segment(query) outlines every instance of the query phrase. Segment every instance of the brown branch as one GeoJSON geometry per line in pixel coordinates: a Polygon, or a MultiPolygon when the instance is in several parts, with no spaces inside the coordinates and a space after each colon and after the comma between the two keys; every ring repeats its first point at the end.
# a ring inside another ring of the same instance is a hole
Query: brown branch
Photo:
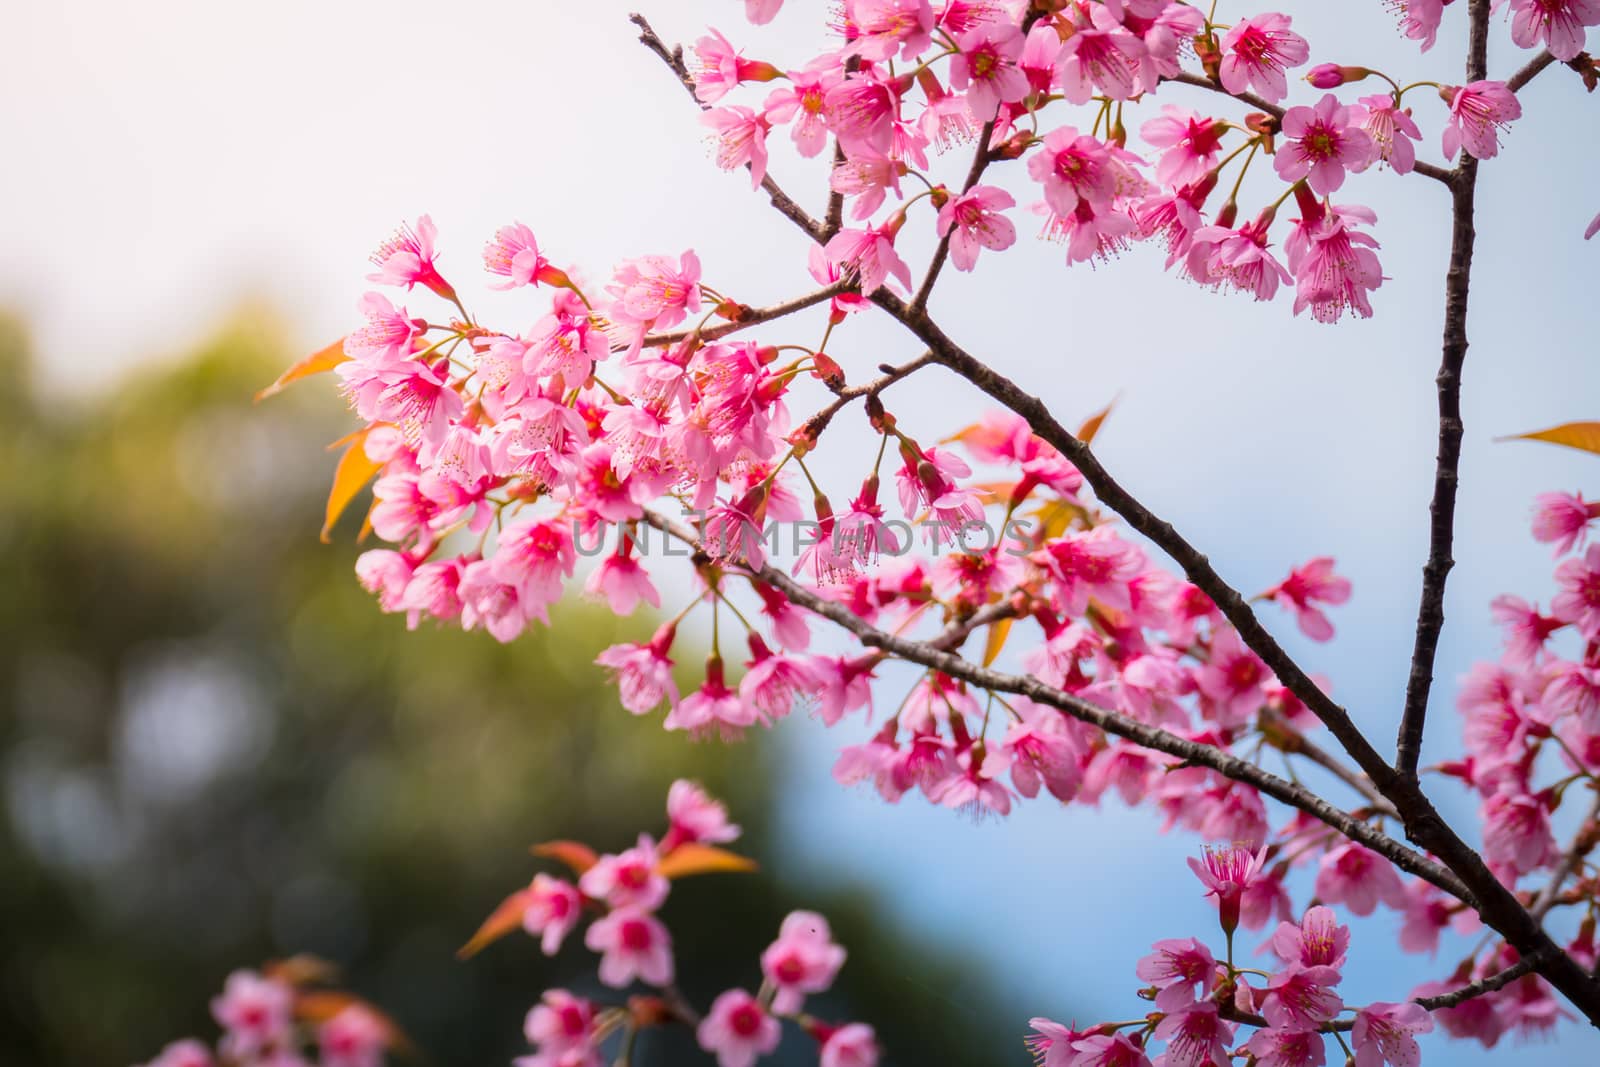
{"type": "Polygon", "coordinates": [[[1262,709],[1260,720],[1269,744],[1288,755],[1300,755],[1332,774],[1366,799],[1372,810],[1376,813],[1395,818],[1400,814],[1367,777],[1351,769],[1333,755],[1290,726],[1276,713],[1268,709],[1262,709]]]}
{"type": "Polygon", "coordinates": [[[802,424],[800,432],[814,439],[819,436],[839,411],[850,402],[858,398],[876,396],[889,386],[933,362],[934,358],[931,352],[925,352],[920,356],[898,366],[881,366],[882,376],[861,386],[839,388],[835,390],[835,399],[802,424]]]}
{"type": "Polygon", "coordinates": [[[854,281],[841,280],[824,288],[787,301],[761,308],[744,308],[738,319],[703,328],[689,328],[665,333],[647,334],[641,343],[646,347],[669,345],[695,337],[702,341],[712,341],[752,326],[778,319],[816,305],[852,288],[854,281]]]}
{"type": "MultiPolygon", "coordinates": [[[[703,110],[710,109],[695,97],[694,81],[684,62],[681,46],[669,49],[642,14],[634,13],[628,17],[640,31],[639,41],[654,53],[671,69],[685,89],[703,110]]],[[[813,218],[779,186],[769,173],[763,177],[760,186],[768,195],[773,207],[815,240],[823,241],[824,225],[813,218]]]]}
{"type": "MultiPolygon", "coordinates": [[[[1474,217],[1478,160],[1465,152],[1452,182],[1452,232],[1450,256],[1446,274],[1442,359],[1436,378],[1438,417],[1438,443],[1433,491],[1430,503],[1430,543],[1423,574],[1412,657],[1397,737],[1396,769],[1405,779],[1416,780],[1439,637],[1444,623],[1443,605],[1448,575],[1454,564],[1452,549],[1463,425],[1461,407],[1461,377],[1468,346],[1466,323],[1475,232],[1474,217]]],[[[1467,81],[1478,81],[1485,77],[1490,0],[1470,0],[1467,81]]]]}
{"type": "MultiPolygon", "coordinates": [[[[1537,956],[1526,956],[1501,971],[1446,994],[1430,997],[1416,998],[1412,1001],[1429,1011],[1452,1008],[1471,999],[1496,991],[1533,971],[1543,961],[1537,956]]],[[[1264,1028],[1270,1025],[1264,1017],[1258,1014],[1239,1010],[1231,1004],[1219,1004],[1219,1015],[1230,1021],[1264,1028]]],[[[1333,1020],[1317,1028],[1322,1033],[1347,1032],[1353,1029],[1354,1019],[1333,1020]]]]}
{"type": "Polygon", "coordinates": [[[1506,86],[1513,92],[1517,92],[1532,80],[1536,76],[1546,68],[1556,62],[1552,54],[1546,49],[1507,79],[1506,86]]]}
{"type": "MultiPolygon", "coordinates": [[[[1189,764],[1207,767],[1317,818],[1348,839],[1359,842],[1396,865],[1464,901],[1472,902],[1472,896],[1457,878],[1440,865],[1302,787],[1278,777],[1222,749],[1183,738],[1048,686],[1035,677],[1011,675],[976,665],[953,652],[879,630],[836,601],[827,600],[768,564],[753,572],[758,579],[778,590],[791,602],[833,622],[853,634],[864,647],[875,648],[990,691],[1016,693],[1147,748],[1170,755],[1189,764]]],[[[693,531],[647,508],[642,520],[695,548],[701,547],[693,531]]]]}

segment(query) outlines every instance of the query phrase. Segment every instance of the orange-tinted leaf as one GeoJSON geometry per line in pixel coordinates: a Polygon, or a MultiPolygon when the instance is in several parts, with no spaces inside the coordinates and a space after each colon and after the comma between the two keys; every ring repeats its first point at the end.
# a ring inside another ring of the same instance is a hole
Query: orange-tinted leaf
{"type": "Polygon", "coordinates": [[[524,913],[529,905],[530,891],[525,889],[509,895],[483,923],[468,942],[457,953],[458,959],[468,959],[492,943],[521,927],[524,913]]]}
{"type": "Polygon", "coordinates": [[[259,402],[279,393],[289,385],[304,378],[330,370],[350,358],[344,351],[344,339],[343,338],[297,362],[282,373],[275,381],[255,395],[255,401],[259,402]]]}
{"type": "Polygon", "coordinates": [[[670,879],[708,873],[735,872],[752,872],[759,868],[753,860],[716,847],[697,843],[684,843],[658,861],[657,872],[670,879]]]}
{"type": "Polygon", "coordinates": [[[1501,441],[1521,439],[1542,441],[1592,453],[1600,454],[1600,422],[1588,421],[1581,421],[1563,424],[1543,430],[1500,438],[1501,441]]]}
{"type": "Polygon", "coordinates": [[[983,666],[988,667],[992,665],[1002,651],[1010,633],[1014,619],[1010,618],[1004,618],[990,624],[984,653],[983,666]]]}
{"type": "Polygon", "coordinates": [[[953,433],[938,440],[937,444],[948,444],[958,442],[963,442],[982,428],[980,423],[972,423],[953,433]]]}
{"type": "Polygon", "coordinates": [[[269,961],[261,967],[263,975],[296,987],[337,982],[339,973],[337,965],[311,954],[298,954],[286,959],[269,961]]]}
{"type": "Polygon", "coordinates": [[[344,510],[382,466],[368,457],[364,446],[366,437],[372,428],[368,427],[334,442],[330,449],[348,443],[337,465],[325,512],[325,521],[320,535],[323,543],[329,543],[333,527],[344,510]]]}
{"type": "Polygon", "coordinates": [[[376,1018],[382,1027],[386,1047],[394,1051],[408,1053],[414,1052],[414,1045],[397,1023],[366,1000],[347,992],[321,990],[301,993],[295,997],[294,1012],[297,1019],[317,1025],[327,1022],[351,1006],[359,1006],[376,1018]]]}
{"type": "Polygon", "coordinates": [[[1091,444],[1106,418],[1111,412],[1117,401],[1114,399],[1099,411],[1088,418],[1079,428],[1075,436],[1085,444],[1091,444]]]}
{"type": "Polygon", "coordinates": [[[578,842],[563,840],[555,840],[532,846],[530,851],[536,856],[555,859],[572,869],[575,874],[583,874],[597,862],[597,854],[588,846],[578,842]]]}

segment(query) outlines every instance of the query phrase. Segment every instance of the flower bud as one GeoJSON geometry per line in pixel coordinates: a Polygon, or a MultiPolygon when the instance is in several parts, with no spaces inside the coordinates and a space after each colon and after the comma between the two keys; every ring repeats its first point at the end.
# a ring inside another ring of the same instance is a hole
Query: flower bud
{"type": "Polygon", "coordinates": [[[1345,66],[1329,63],[1316,65],[1304,78],[1317,89],[1332,89],[1348,83],[1363,80],[1372,73],[1369,69],[1357,66],[1345,66]]]}

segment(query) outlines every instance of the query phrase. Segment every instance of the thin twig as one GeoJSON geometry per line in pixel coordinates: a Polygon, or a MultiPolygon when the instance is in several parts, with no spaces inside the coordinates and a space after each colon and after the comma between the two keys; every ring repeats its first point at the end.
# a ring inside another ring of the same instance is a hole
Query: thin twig
{"type": "MultiPolygon", "coordinates": [[[[639,40],[662,60],[674,73],[685,89],[703,110],[709,109],[695,97],[694,81],[683,59],[681,46],[669,49],[642,14],[634,13],[628,17],[640,31],[639,40]]],[[[773,207],[819,242],[823,239],[824,225],[813,218],[779,186],[771,174],[766,174],[759,185],[768,195],[773,207]]]]}
{"type": "Polygon", "coordinates": [[[819,436],[839,411],[850,402],[863,397],[876,396],[889,386],[933,362],[934,358],[931,352],[925,352],[916,358],[898,366],[888,367],[880,377],[863,385],[835,389],[835,399],[803,423],[800,432],[813,439],[819,436]]]}
{"type": "Polygon", "coordinates": [[[1561,886],[1579,867],[1587,855],[1596,845],[1600,830],[1595,823],[1600,817],[1600,790],[1597,790],[1589,809],[1574,835],[1573,840],[1557,868],[1530,908],[1530,914],[1537,920],[1542,920],[1556,902],[1561,886]]]}
{"type": "Polygon", "coordinates": [[[669,345],[694,337],[704,341],[712,341],[752,326],[778,319],[818,304],[852,288],[855,283],[842,279],[824,288],[778,304],[754,309],[746,308],[737,319],[700,329],[690,328],[664,333],[646,335],[641,344],[647,347],[669,345]]]}

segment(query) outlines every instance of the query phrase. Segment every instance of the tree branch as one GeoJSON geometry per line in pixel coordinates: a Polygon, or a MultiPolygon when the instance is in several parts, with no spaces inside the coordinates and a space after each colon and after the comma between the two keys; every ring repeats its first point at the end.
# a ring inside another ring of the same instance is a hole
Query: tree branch
{"type": "MultiPolygon", "coordinates": [[[[695,94],[694,82],[683,60],[681,46],[669,49],[642,14],[634,13],[628,17],[640,31],[639,40],[662,60],[674,73],[685,89],[703,110],[709,110],[708,105],[701,104],[695,94]]],[[[824,226],[812,217],[780,187],[771,175],[766,174],[759,185],[768,195],[772,206],[819,243],[823,240],[824,226]]]]}
{"type": "Polygon", "coordinates": [[[1599,843],[1600,833],[1600,789],[1596,789],[1596,795],[1583,821],[1574,835],[1572,843],[1548,882],[1530,908],[1530,914],[1537,920],[1541,920],[1555,904],[1562,885],[1578,868],[1589,852],[1599,843]]]}
{"type": "Polygon", "coordinates": [[[675,344],[695,336],[702,341],[712,341],[747,328],[792,314],[823,302],[854,287],[853,281],[841,280],[826,287],[787,301],[761,308],[745,308],[738,319],[703,328],[690,328],[664,333],[646,335],[642,342],[645,347],[675,344]]]}
{"type": "Polygon", "coordinates": [[[1541,72],[1556,61],[1552,54],[1546,49],[1507,79],[1507,88],[1516,93],[1541,72]]]}
{"type": "MultiPolygon", "coordinates": [[[[878,649],[987,690],[1016,693],[1147,748],[1176,757],[1186,763],[1207,767],[1317,818],[1347,838],[1383,855],[1398,867],[1471,904],[1473,897],[1457,878],[1440,865],[1300,786],[1282,779],[1222,749],[1192,741],[1093,704],[1044,684],[1035,677],[1010,675],[980,666],[931,643],[901,637],[877,629],[840,603],[826,599],[769,565],[753,572],[758,579],[778,590],[791,602],[833,622],[854,635],[863,646],[878,649]]],[[[643,521],[699,550],[701,545],[692,530],[647,508],[643,521]]]]}
{"type": "MultiPolygon", "coordinates": [[[[1449,571],[1453,568],[1452,546],[1463,426],[1461,407],[1461,377],[1468,346],[1466,325],[1473,251],[1475,242],[1474,214],[1478,160],[1464,152],[1452,185],[1452,231],[1450,257],[1446,275],[1442,359],[1436,378],[1438,417],[1438,442],[1433,492],[1430,504],[1430,547],[1424,569],[1411,663],[1397,738],[1396,769],[1405,779],[1416,780],[1439,637],[1444,623],[1443,603],[1449,571]]],[[[1485,75],[1490,0],[1470,0],[1467,81],[1481,81],[1485,75]]]]}

